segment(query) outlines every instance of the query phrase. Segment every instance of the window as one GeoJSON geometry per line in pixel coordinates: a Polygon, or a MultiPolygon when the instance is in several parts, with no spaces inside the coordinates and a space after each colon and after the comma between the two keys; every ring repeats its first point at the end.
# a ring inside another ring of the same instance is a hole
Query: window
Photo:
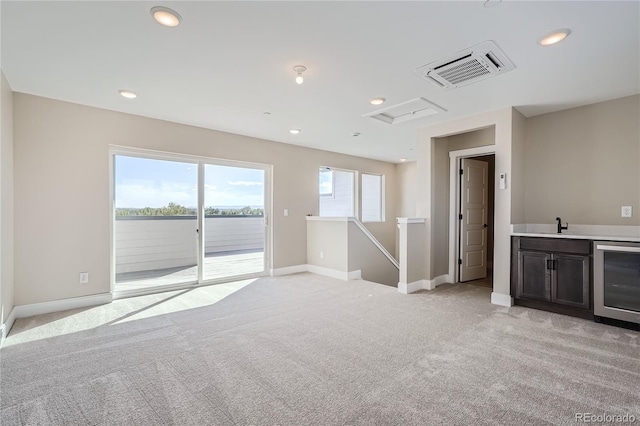
{"type": "Polygon", "coordinates": [[[384,212],[383,201],[384,185],[383,176],[364,173],[362,175],[362,222],[379,222],[384,221],[384,212]]]}
{"type": "Polygon", "coordinates": [[[355,216],[355,172],[346,170],[333,169],[326,167],[319,168],[319,215],[326,217],[350,217],[355,216]]]}
{"type": "Polygon", "coordinates": [[[319,192],[320,196],[333,196],[333,189],[334,191],[333,182],[333,173],[331,169],[327,168],[320,168],[319,175],[319,192]]]}

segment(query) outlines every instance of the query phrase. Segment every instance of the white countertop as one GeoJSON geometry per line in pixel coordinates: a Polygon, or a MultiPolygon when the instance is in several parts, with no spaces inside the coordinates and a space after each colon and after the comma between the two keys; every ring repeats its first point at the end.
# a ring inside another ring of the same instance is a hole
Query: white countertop
{"type": "Polygon", "coordinates": [[[511,226],[511,235],[518,236],[554,238],[577,239],[599,240],[606,241],[619,241],[640,242],[640,226],[604,225],[573,225],[569,224],[569,230],[563,230],[561,234],[557,234],[557,224],[515,224],[511,226]]]}

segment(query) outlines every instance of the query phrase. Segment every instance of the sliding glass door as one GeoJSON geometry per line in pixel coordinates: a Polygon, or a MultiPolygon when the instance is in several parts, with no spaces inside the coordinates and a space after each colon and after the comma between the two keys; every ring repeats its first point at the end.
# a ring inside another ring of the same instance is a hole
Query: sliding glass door
{"type": "Polygon", "coordinates": [[[210,280],[265,272],[265,170],[253,168],[205,164],[204,169],[204,257],[203,280],[210,280]]]}
{"type": "Polygon", "coordinates": [[[197,189],[198,164],[132,156],[114,155],[114,194],[115,206],[114,227],[115,259],[115,290],[120,291],[131,291],[163,286],[172,286],[197,282],[198,278],[197,189]]]}
{"type": "Polygon", "coordinates": [[[113,288],[115,297],[186,287],[198,284],[228,281],[233,278],[263,275],[266,271],[268,234],[266,225],[269,166],[213,160],[196,157],[177,157],[125,150],[114,150],[112,154],[113,168],[113,288]]]}

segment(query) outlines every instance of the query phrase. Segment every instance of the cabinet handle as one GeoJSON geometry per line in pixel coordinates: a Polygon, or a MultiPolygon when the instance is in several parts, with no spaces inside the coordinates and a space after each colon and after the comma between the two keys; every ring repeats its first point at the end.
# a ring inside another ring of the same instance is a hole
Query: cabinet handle
{"type": "Polygon", "coordinates": [[[549,259],[547,259],[546,262],[546,267],[548,270],[552,270],[553,268],[553,260],[549,259]]]}

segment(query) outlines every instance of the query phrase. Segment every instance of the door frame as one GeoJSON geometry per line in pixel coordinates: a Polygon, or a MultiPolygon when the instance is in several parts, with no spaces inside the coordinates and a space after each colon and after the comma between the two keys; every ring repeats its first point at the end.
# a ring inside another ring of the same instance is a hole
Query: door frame
{"type": "Polygon", "coordinates": [[[268,276],[272,267],[272,228],[271,224],[272,202],[272,165],[243,161],[222,159],[207,157],[198,157],[198,203],[199,209],[197,217],[199,230],[204,230],[204,232],[198,232],[198,281],[199,285],[208,285],[241,280],[258,276],[268,276]],[[263,217],[265,229],[263,261],[263,271],[260,273],[251,273],[229,277],[205,279],[204,274],[205,247],[206,229],[204,225],[205,219],[204,209],[205,191],[205,168],[207,165],[257,169],[264,171],[264,210],[263,217]]]}
{"type": "Polygon", "coordinates": [[[110,293],[113,299],[129,297],[168,291],[191,288],[264,276],[268,276],[270,271],[273,267],[273,236],[272,215],[273,189],[272,185],[273,165],[178,153],[114,145],[109,145],[108,155],[109,173],[109,206],[110,210],[109,219],[110,245],[110,293]],[[115,163],[114,159],[116,155],[139,157],[143,158],[191,163],[197,167],[198,191],[198,206],[197,223],[198,229],[203,229],[204,213],[204,205],[201,205],[204,200],[204,165],[211,164],[226,166],[255,168],[264,170],[264,217],[265,229],[264,252],[264,272],[218,279],[203,280],[204,238],[204,232],[198,232],[197,269],[197,280],[178,284],[139,290],[126,291],[116,295],[115,283],[116,273],[115,220],[115,163]]]}
{"type": "MultiPolygon", "coordinates": [[[[450,163],[449,169],[450,173],[449,204],[449,269],[448,273],[454,283],[459,282],[459,269],[457,265],[458,254],[460,249],[460,235],[458,223],[458,212],[460,208],[460,171],[461,159],[466,158],[470,158],[487,155],[495,155],[496,151],[496,144],[448,152],[449,153],[450,163]]],[[[495,173],[491,178],[495,180],[495,173]]],[[[495,244],[494,246],[494,258],[495,256],[495,244]]],[[[495,228],[491,231],[495,233],[495,228]]],[[[495,200],[488,200],[492,202],[495,200]]]]}

